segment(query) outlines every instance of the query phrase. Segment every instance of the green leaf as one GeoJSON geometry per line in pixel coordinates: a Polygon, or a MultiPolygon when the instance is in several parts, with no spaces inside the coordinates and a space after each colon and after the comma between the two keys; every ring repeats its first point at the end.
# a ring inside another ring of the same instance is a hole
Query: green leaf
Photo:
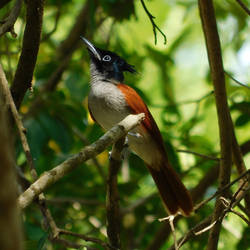
{"type": "Polygon", "coordinates": [[[235,124],[238,128],[239,127],[246,125],[250,120],[250,116],[247,114],[242,114],[236,119],[235,124]]]}
{"type": "Polygon", "coordinates": [[[46,232],[40,239],[38,242],[37,250],[42,250],[43,249],[48,238],[48,234],[46,232]]]}

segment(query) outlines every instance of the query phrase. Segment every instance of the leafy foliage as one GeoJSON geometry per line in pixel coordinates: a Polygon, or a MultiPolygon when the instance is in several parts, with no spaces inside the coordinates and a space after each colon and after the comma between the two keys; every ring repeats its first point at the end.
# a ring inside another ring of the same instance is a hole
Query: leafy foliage
{"type": "MultiPolygon", "coordinates": [[[[160,39],[155,47],[151,25],[141,6],[139,1],[112,0],[106,1],[94,1],[94,6],[90,7],[90,18],[84,21],[89,23],[83,35],[88,37],[100,47],[111,49],[137,67],[138,75],[126,75],[126,82],[137,90],[148,105],[161,130],[170,160],[188,188],[193,189],[212,167],[217,163],[213,160],[204,159],[192,154],[177,153],[176,149],[184,149],[219,157],[219,144],[217,120],[211,82],[201,26],[197,12],[196,1],[168,1],[158,0],[147,2],[147,6],[156,16],[156,20],[160,28],[166,33],[168,42],[165,47],[160,39]]],[[[36,168],[39,174],[50,169],[98,138],[103,134],[101,128],[92,122],[87,109],[87,98],[89,87],[89,61],[87,52],[79,41],[53,90],[45,88],[70,54],[59,51],[60,45],[68,39],[68,35],[82,6],[92,1],[68,1],[48,0],[45,5],[43,29],[43,37],[56,27],[46,40],[42,40],[33,82],[33,91],[27,93],[20,109],[23,119],[36,168]],[[55,25],[57,13],[59,22],[55,25]]],[[[108,155],[106,151],[97,157],[97,163],[90,160],[62,179],[46,191],[49,207],[58,226],[75,232],[93,236],[106,241],[105,230],[105,183],[102,176],[107,174],[108,155]]],[[[124,161],[119,177],[119,197],[122,211],[142,198],[149,197],[142,205],[122,215],[122,243],[125,249],[146,249],[154,240],[162,225],[157,219],[166,216],[165,212],[158,195],[155,195],[156,188],[143,163],[137,156],[130,154],[124,161]]],[[[219,0],[215,2],[216,13],[222,45],[225,69],[229,71],[240,81],[245,83],[249,82],[249,57],[250,41],[246,39],[249,20],[244,12],[235,1],[219,0]]],[[[236,128],[237,136],[241,144],[250,138],[249,90],[235,83],[231,78],[227,82],[230,107],[236,128]]],[[[60,244],[49,242],[49,231],[37,206],[33,204],[25,212],[24,221],[26,249],[62,249],[60,244]]],[[[15,26],[16,40],[9,34],[0,39],[1,62],[4,67],[8,80],[12,82],[20,53],[25,21],[24,7],[15,26]]],[[[239,217],[227,221],[220,243],[222,248],[229,249],[245,249],[249,243],[249,229],[239,217]],[[236,235],[232,227],[240,229],[236,235]]],[[[197,214],[191,218],[181,220],[177,227],[177,237],[182,234],[212,213],[213,202],[210,202],[197,214]]],[[[17,163],[30,180],[29,170],[17,135],[15,144],[17,163]]],[[[182,249],[204,249],[207,241],[207,233],[188,242],[182,249]]],[[[205,193],[200,195],[199,200],[207,197],[215,191],[216,183],[208,185],[205,193]]],[[[1,20],[12,7],[12,2],[0,10],[1,20]]],[[[100,247],[96,244],[73,238],[77,242],[87,246],[100,247]]],[[[171,236],[161,247],[165,250],[173,244],[171,236]]],[[[246,162],[250,160],[247,155],[246,162]]]]}

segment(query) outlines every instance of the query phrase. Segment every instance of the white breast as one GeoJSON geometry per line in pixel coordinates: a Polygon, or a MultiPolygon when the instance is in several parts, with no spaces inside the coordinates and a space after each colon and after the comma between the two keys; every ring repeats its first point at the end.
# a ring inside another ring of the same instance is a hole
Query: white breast
{"type": "Polygon", "coordinates": [[[126,117],[129,113],[127,106],[125,102],[125,99],[121,91],[117,87],[114,83],[109,82],[99,79],[96,81],[92,79],[91,88],[89,95],[88,101],[91,112],[95,119],[106,131],[126,117]]]}

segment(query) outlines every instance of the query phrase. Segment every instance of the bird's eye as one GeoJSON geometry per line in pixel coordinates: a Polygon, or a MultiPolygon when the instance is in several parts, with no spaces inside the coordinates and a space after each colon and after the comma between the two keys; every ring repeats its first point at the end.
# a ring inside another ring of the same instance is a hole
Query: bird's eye
{"type": "Polygon", "coordinates": [[[105,55],[102,60],[107,62],[111,61],[111,57],[109,55],[105,55]]]}

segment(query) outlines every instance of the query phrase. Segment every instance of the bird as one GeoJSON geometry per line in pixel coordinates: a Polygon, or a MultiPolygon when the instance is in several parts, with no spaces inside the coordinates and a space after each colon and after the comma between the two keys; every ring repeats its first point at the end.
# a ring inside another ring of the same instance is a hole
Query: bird
{"type": "Polygon", "coordinates": [[[126,117],[131,114],[145,113],[145,117],[141,124],[127,134],[127,142],[130,150],[140,157],[144,162],[152,177],[157,187],[164,206],[167,212],[170,216],[180,214],[188,216],[192,213],[193,205],[190,194],[180,179],[169,161],[162,136],[156,123],[146,104],[135,90],[124,83],[124,72],[136,73],[135,67],[129,64],[116,53],[106,50],[97,47],[84,37],[81,36],[81,39],[84,43],[89,53],[90,59],[90,89],[88,97],[88,107],[90,115],[94,121],[107,131],[126,117]]]}

